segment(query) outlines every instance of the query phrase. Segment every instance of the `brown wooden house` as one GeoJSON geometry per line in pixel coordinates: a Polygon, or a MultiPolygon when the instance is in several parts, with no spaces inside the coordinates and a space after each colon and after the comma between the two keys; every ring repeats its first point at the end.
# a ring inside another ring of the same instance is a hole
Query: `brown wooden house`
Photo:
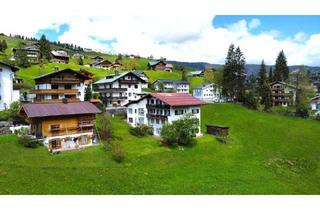
{"type": "Polygon", "coordinates": [[[40,76],[35,78],[35,89],[30,92],[36,95],[34,102],[37,103],[44,103],[61,102],[65,101],[72,102],[84,101],[85,88],[89,85],[91,85],[92,79],[92,74],[84,70],[77,71],[70,69],[66,69],[62,70],[57,70],[51,73],[40,76]]]}
{"type": "Polygon", "coordinates": [[[47,148],[52,152],[77,149],[90,146],[97,142],[94,135],[94,126],[95,114],[102,112],[94,105],[88,102],[78,102],[76,103],[52,103],[40,104],[32,103],[23,105],[20,111],[21,116],[25,117],[26,121],[31,124],[31,133],[38,138],[42,139],[47,148]]]}
{"type": "Polygon", "coordinates": [[[51,57],[52,55],[51,62],[63,63],[68,64],[69,62],[69,55],[67,54],[68,53],[62,50],[55,50],[51,51],[51,57]]]}
{"type": "Polygon", "coordinates": [[[166,67],[167,63],[163,60],[157,60],[155,61],[149,61],[148,66],[147,66],[149,70],[161,70],[161,71],[166,69],[166,67]]]}

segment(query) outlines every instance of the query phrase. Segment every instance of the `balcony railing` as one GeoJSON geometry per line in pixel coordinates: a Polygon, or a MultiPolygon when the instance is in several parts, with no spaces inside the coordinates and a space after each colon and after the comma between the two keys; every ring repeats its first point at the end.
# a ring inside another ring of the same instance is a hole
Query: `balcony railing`
{"type": "Polygon", "coordinates": [[[71,102],[69,103],[74,102],[78,102],[81,100],[77,98],[71,98],[69,99],[34,99],[33,102],[36,103],[55,103],[64,102],[68,103],[71,102]]]}
{"type": "Polygon", "coordinates": [[[76,84],[80,83],[80,80],[75,78],[62,78],[64,79],[60,78],[52,78],[51,81],[52,84],[76,84]]]}
{"type": "Polygon", "coordinates": [[[162,115],[154,113],[149,113],[145,116],[147,116],[147,118],[160,118],[165,119],[169,116],[165,115],[162,115]]]}
{"type": "Polygon", "coordinates": [[[128,90],[125,88],[97,88],[99,89],[95,89],[99,92],[104,93],[119,92],[124,92],[128,90]]]}
{"type": "Polygon", "coordinates": [[[112,99],[116,99],[114,100],[119,99],[127,99],[127,97],[125,96],[105,96],[101,97],[102,101],[104,99],[110,99],[108,100],[112,99]]]}
{"type": "Polygon", "coordinates": [[[119,80],[119,83],[122,84],[137,84],[140,82],[137,80],[119,80]]]}
{"type": "Polygon", "coordinates": [[[79,92],[79,90],[77,89],[40,89],[36,90],[32,90],[31,93],[36,94],[78,94],[79,92]]]}
{"type": "Polygon", "coordinates": [[[161,104],[147,104],[146,107],[149,108],[157,108],[166,109],[170,109],[170,106],[169,105],[161,104]]]}

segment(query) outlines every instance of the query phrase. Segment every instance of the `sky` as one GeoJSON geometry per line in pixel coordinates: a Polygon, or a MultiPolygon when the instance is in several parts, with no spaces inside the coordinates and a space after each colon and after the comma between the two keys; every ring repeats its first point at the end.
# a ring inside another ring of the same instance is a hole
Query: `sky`
{"type": "Polygon", "coordinates": [[[287,57],[289,65],[303,65],[320,66],[320,16],[276,15],[221,15],[216,6],[210,0],[192,1],[178,1],[162,0],[160,4],[152,4],[148,1],[141,0],[131,1],[122,0],[110,1],[90,0],[90,3],[75,3],[71,1],[57,0],[50,7],[35,0],[24,1],[12,0],[1,3],[6,9],[0,13],[0,19],[3,20],[0,25],[0,32],[7,34],[19,34],[39,38],[43,33],[51,40],[70,43],[93,49],[111,53],[134,54],[142,56],[164,57],[170,60],[197,62],[206,62],[218,64],[224,63],[228,47],[232,43],[240,47],[245,56],[247,63],[259,64],[263,58],[265,63],[270,65],[274,64],[277,54],[283,49],[287,57]]]}

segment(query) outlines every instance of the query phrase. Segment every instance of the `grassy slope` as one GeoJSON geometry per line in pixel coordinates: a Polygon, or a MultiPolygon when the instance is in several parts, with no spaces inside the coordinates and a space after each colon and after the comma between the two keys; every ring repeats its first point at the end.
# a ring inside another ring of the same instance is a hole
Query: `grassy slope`
{"type": "Polygon", "coordinates": [[[230,143],[226,145],[221,144],[212,137],[207,135],[199,140],[198,144],[194,148],[172,149],[158,146],[158,142],[151,137],[137,138],[127,133],[128,126],[119,119],[113,119],[116,134],[127,151],[125,163],[118,164],[111,160],[109,152],[104,152],[100,146],[80,151],[67,152],[56,156],[48,154],[45,148],[31,149],[26,149],[18,145],[14,136],[0,136],[0,194],[319,194],[320,190],[319,171],[318,167],[319,157],[318,153],[319,149],[320,127],[318,122],[255,112],[235,105],[227,104],[213,104],[202,107],[202,127],[206,123],[213,123],[230,125],[230,143]],[[290,165],[278,160],[290,160],[290,165]],[[299,164],[293,161],[297,158],[299,164]]]}

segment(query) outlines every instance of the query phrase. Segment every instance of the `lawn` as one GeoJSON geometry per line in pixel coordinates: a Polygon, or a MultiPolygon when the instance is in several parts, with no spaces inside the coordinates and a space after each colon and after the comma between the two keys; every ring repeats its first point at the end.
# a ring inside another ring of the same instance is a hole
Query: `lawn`
{"type": "Polygon", "coordinates": [[[315,121],[307,120],[257,112],[233,104],[212,104],[202,107],[202,128],[208,123],[231,125],[229,142],[226,146],[207,134],[198,140],[198,144],[191,148],[179,148],[171,149],[164,147],[160,147],[158,142],[153,137],[135,138],[128,133],[128,126],[119,118],[113,119],[116,135],[126,151],[126,157],[124,162],[120,164],[113,161],[109,152],[105,152],[102,146],[94,147],[79,151],[66,152],[58,155],[50,155],[44,147],[33,149],[26,149],[19,145],[15,136],[0,136],[0,194],[320,194],[319,154],[320,146],[320,123],[315,121]]]}

